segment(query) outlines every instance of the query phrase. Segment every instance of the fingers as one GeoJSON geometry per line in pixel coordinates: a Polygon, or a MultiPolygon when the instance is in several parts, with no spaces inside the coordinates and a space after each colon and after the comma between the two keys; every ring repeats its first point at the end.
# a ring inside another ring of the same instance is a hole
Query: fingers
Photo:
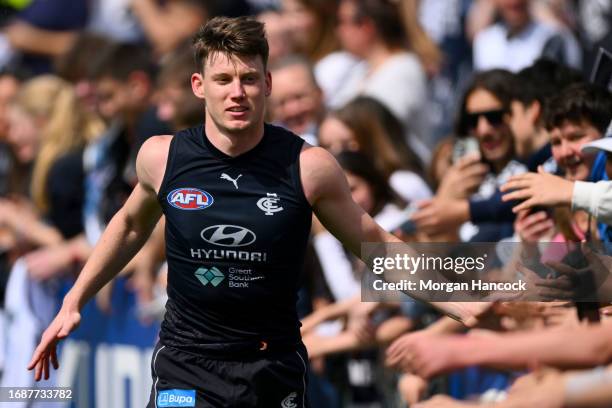
{"type": "Polygon", "coordinates": [[[500,187],[500,191],[505,192],[510,190],[521,189],[529,187],[532,185],[533,176],[536,175],[533,173],[522,173],[524,174],[515,175],[510,177],[507,182],[500,187]]]}
{"type": "Polygon", "coordinates": [[[546,232],[554,227],[554,221],[548,217],[545,211],[539,211],[537,213],[525,216],[521,215],[521,217],[517,218],[516,229],[524,240],[534,240],[538,238],[546,232]]]}
{"type": "Polygon", "coordinates": [[[545,264],[560,274],[570,277],[578,275],[581,271],[581,270],[574,268],[560,262],[554,261],[549,261],[545,263],[545,264]]]}
{"type": "Polygon", "coordinates": [[[51,361],[53,368],[57,370],[59,368],[59,364],[57,356],[57,352],[56,347],[53,347],[50,354],[51,361]]]}
{"type": "Polygon", "coordinates": [[[49,379],[50,372],[49,361],[49,357],[47,354],[43,360],[43,369],[44,379],[47,380],[49,379]]]}
{"type": "Polygon", "coordinates": [[[35,381],[40,381],[42,377],[43,362],[43,358],[36,363],[35,373],[34,377],[35,381]]]}

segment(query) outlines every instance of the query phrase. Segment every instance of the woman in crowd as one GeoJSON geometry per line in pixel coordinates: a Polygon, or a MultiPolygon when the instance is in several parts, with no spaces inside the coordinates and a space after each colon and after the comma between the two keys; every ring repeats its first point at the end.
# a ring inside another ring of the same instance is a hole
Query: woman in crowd
{"type": "Polygon", "coordinates": [[[431,190],[423,179],[422,166],[417,156],[406,144],[403,139],[403,126],[384,105],[372,98],[362,96],[357,98],[338,110],[329,114],[327,118],[322,122],[319,133],[319,141],[321,145],[336,154],[344,150],[357,151],[361,152],[376,168],[385,178],[396,193],[407,202],[415,201],[431,197],[431,190]]]}

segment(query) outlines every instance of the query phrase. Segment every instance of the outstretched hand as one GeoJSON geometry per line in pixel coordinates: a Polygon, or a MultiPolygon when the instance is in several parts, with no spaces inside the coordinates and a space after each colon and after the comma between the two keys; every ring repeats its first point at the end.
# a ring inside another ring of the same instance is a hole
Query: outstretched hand
{"type": "Polygon", "coordinates": [[[537,173],[525,173],[512,176],[500,189],[502,193],[506,193],[502,197],[503,201],[521,200],[521,203],[513,207],[513,212],[518,213],[519,211],[526,210],[539,206],[550,207],[564,205],[571,205],[573,190],[573,182],[552,174],[546,172],[540,165],[537,173]]]}
{"type": "Polygon", "coordinates": [[[79,326],[81,316],[77,308],[64,305],[52,322],[43,334],[40,342],[35,350],[32,358],[28,366],[28,370],[34,370],[34,377],[35,381],[39,381],[44,378],[45,380],[49,379],[50,373],[50,363],[54,369],[59,369],[59,364],[57,356],[57,343],[61,340],[65,338],[79,326]]]}

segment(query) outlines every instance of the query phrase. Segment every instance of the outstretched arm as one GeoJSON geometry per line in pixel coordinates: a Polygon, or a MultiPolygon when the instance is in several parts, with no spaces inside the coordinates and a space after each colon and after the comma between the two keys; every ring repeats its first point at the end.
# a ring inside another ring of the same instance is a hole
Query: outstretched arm
{"type": "Polygon", "coordinates": [[[591,367],[612,362],[612,326],[604,325],[543,330],[525,333],[494,335],[441,336],[415,340],[410,346],[412,354],[410,371],[426,378],[472,365],[482,365],[513,369],[522,369],[535,365],[545,365],[563,368],[591,367]],[[567,347],[567,340],[570,336],[575,347],[567,347]]]}
{"type": "Polygon", "coordinates": [[[58,341],[64,338],[77,327],[80,321],[80,311],[90,298],[116,275],[142,247],[161,216],[161,209],[157,201],[156,194],[163,177],[170,139],[169,135],[150,139],[143,145],[137,159],[137,171],[139,182],[124,205],[111,220],[74,285],[64,299],[63,304],[58,314],[44,333],[28,367],[29,370],[35,369],[35,380],[40,380],[42,375],[48,380],[50,363],[57,369],[56,345],[58,341]],[[165,163],[161,167],[158,163],[165,163]]]}
{"type": "MultiPolygon", "coordinates": [[[[361,258],[361,243],[400,243],[403,242],[383,229],[360,207],[353,201],[347,181],[339,165],[330,153],[323,149],[318,147],[305,146],[300,157],[301,178],[304,192],[316,215],[323,225],[357,257],[361,258]]],[[[468,324],[474,324],[476,316],[482,312],[488,307],[488,303],[478,302],[450,302],[440,303],[431,303],[436,308],[456,319],[468,324]]]]}

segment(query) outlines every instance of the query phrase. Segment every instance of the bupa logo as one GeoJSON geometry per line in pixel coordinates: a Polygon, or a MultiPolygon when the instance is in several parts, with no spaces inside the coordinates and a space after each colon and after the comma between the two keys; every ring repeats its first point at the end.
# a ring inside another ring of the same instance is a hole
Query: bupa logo
{"type": "Polygon", "coordinates": [[[174,207],[183,210],[198,210],[207,208],[213,204],[214,200],[212,196],[208,192],[194,188],[179,188],[170,192],[167,197],[168,203],[174,207]]]}
{"type": "Polygon", "coordinates": [[[164,407],[195,407],[196,399],[196,390],[187,390],[174,389],[168,390],[160,391],[157,396],[157,407],[161,408],[164,407]]]}
{"type": "Polygon", "coordinates": [[[228,247],[242,247],[251,244],[256,241],[256,237],[255,233],[248,229],[240,226],[232,225],[216,225],[205,228],[201,232],[201,236],[203,240],[211,244],[228,247]]]}

